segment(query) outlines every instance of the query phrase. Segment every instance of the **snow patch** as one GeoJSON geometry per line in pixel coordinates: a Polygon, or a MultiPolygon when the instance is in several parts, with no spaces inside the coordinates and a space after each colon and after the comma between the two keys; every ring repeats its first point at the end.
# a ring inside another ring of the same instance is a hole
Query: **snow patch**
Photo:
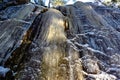
{"type": "Polygon", "coordinates": [[[10,71],[10,69],[9,68],[5,68],[1,66],[0,67],[0,76],[6,77],[5,76],[8,71],[10,71]]]}
{"type": "Polygon", "coordinates": [[[106,71],[108,72],[113,71],[120,72],[120,68],[115,68],[117,67],[113,68],[110,68],[106,71]]]}
{"type": "Polygon", "coordinates": [[[87,32],[87,34],[91,35],[95,35],[95,33],[93,32],[87,32]]]}
{"type": "Polygon", "coordinates": [[[107,50],[113,50],[113,48],[109,47],[108,46],[107,50]]]}
{"type": "Polygon", "coordinates": [[[98,50],[96,50],[92,48],[90,48],[88,44],[83,44],[85,45],[81,44],[80,44],[76,42],[75,42],[76,45],[81,46],[84,48],[86,48],[91,51],[95,53],[97,53],[101,54],[105,56],[108,56],[106,54],[98,50]]]}
{"type": "Polygon", "coordinates": [[[104,72],[99,73],[101,74],[89,74],[87,75],[96,79],[94,80],[116,80],[117,79],[114,75],[110,75],[104,72]]]}

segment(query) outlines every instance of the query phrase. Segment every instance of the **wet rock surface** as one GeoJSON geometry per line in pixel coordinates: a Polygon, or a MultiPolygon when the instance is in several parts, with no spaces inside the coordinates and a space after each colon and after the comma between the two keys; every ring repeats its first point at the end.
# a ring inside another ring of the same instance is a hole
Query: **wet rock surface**
{"type": "Polygon", "coordinates": [[[7,76],[1,76],[6,74],[0,74],[0,77],[3,80],[56,80],[119,80],[120,78],[120,29],[119,31],[120,25],[120,10],[117,8],[110,8],[108,7],[95,5],[91,3],[76,2],[76,3],[72,5],[60,6],[55,9],[49,9],[30,3],[16,6],[12,6],[0,11],[0,66],[3,66],[5,69],[9,68],[14,74],[14,78],[12,74],[12,79],[7,78],[7,76]]]}

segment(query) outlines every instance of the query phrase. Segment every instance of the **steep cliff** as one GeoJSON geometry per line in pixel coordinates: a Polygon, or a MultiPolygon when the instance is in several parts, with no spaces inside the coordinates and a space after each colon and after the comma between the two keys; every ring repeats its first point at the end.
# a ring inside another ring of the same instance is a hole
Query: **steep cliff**
{"type": "Polygon", "coordinates": [[[52,8],[48,9],[44,7],[34,4],[30,3],[21,5],[13,6],[8,7],[0,11],[0,70],[0,79],[3,80],[119,80],[120,78],[120,10],[117,8],[111,8],[103,6],[100,6],[90,3],[77,2],[72,5],[60,6],[56,8],[52,9],[52,8]]]}

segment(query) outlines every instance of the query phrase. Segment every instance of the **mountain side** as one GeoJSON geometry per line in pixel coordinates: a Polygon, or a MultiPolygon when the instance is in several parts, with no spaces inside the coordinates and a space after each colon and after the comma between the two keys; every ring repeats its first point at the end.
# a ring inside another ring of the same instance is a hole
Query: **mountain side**
{"type": "Polygon", "coordinates": [[[112,8],[103,6],[99,6],[92,3],[87,3],[77,2],[72,5],[60,6],[56,8],[50,8],[48,9],[44,7],[31,3],[13,6],[10,6],[0,11],[0,43],[0,79],[3,80],[119,80],[120,78],[120,25],[120,10],[117,8],[112,8]]]}

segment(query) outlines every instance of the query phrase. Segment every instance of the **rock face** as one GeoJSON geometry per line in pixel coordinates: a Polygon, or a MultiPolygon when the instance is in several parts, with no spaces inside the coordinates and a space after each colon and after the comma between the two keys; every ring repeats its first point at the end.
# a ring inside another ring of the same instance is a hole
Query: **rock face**
{"type": "MultiPolygon", "coordinates": [[[[9,69],[14,73],[14,78],[12,74],[12,80],[69,80],[119,80],[120,78],[120,25],[120,10],[116,8],[110,8],[108,7],[95,5],[91,3],[76,2],[75,4],[71,5],[64,6],[60,6],[55,9],[48,9],[31,3],[17,6],[12,6],[0,11],[0,66],[4,66],[0,69],[9,69]]],[[[10,80],[10,78],[4,74],[0,74],[0,79],[5,80],[10,80]]]]}
{"type": "MultiPolygon", "coordinates": [[[[0,17],[1,23],[0,21],[1,33],[0,32],[1,37],[0,52],[1,53],[0,56],[0,61],[1,65],[4,65],[6,60],[8,59],[13,51],[20,46],[23,41],[23,37],[25,36],[27,32],[30,28],[31,25],[35,18],[38,14],[41,11],[36,9],[38,8],[32,4],[28,4],[26,5],[16,6],[10,7],[0,12],[0,17]]],[[[42,10],[42,7],[41,8],[42,10]]]]}
{"type": "MultiPolygon", "coordinates": [[[[120,62],[120,53],[119,42],[120,38],[119,25],[120,24],[119,19],[119,13],[120,13],[119,9],[109,8],[103,6],[99,6],[92,4],[89,3],[87,4],[80,2],[78,2],[73,5],[71,5],[63,7],[58,7],[58,8],[63,14],[69,18],[69,25],[70,31],[73,36],[69,38],[68,39],[76,46],[79,51],[80,57],[82,59],[82,63],[84,71],[87,72],[87,76],[88,80],[90,80],[91,75],[95,75],[91,77],[95,77],[92,79],[99,80],[113,80],[116,78],[110,75],[109,76],[109,77],[103,73],[104,77],[99,78],[99,74],[101,75],[103,71],[111,74],[116,76],[119,80],[120,76],[116,74],[119,74],[120,65],[119,60],[120,62]],[[111,68],[113,69],[114,67],[114,72],[112,72],[111,68]],[[115,57],[116,55],[116,59],[115,57]]],[[[69,32],[68,35],[69,36],[70,36],[69,32]]]]}
{"type": "Polygon", "coordinates": [[[35,33],[34,38],[30,46],[29,50],[28,55],[30,54],[30,58],[29,62],[25,62],[24,66],[26,67],[18,73],[20,74],[17,75],[19,79],[27,80],[31,79],[32,80],[70,80],[72,77],[73,79],[75,78],[79,80],[82,80],[83,76],[81,70],[81,64],[80,62],[76,63],[78,62],[74,62],[79,59],[77,51],[75,54],[75,52],[71,53],[76,55],[72,55],[71,57],[73,57],[70,61],[68,58],[70,54],[69,55],[69,51],[74,51],[68,49],[69,47],[67,41],[67,40],[64,29],[65,28],[64,23],[63,17],[64,17],[58,10],[52,9],[47,10],[49,11],[40,14],[37,18],[34,23],[39,23],[32,26],[37,28],[32,31],[33,32],[35,33]],[[75,64],[76,66],[71,67],[71,64],[75,64]],[[71,71],[72,73],[69,72],[71,71]],[[73,74],[74,73],[76,74],[73,74]]]}
{"type": "Polygon", "coordinates": [[[21,4],[25,4],[30,2],[30,0],[0,0],[0,10],[2,10],[10,6],[18,5],[21,4]]]}
{"type": "MultiPolygon", "coordinates": [[[[31,28],[31,26],[33,22],[36,17],[41,11],[43,8],[44,7],[35,6],[34,4],[28,3],[30,4],[22,5],[21,5],[9,7],[4,10],[0,11],[0,29],[1,27],[0,33],[1,31],[0,36],[1,36],[0,39],[1,42],[0,47],[0,65],[3,66],[5,66],[3,65],[10,63],[9,67],[13,67],[13,65],[16,66],[14,65],[19,65],[21,60],[25,53],[24,54],[24,49],[26,49],[28,44],[30,44],[31,40],[27,40],[27,37],[26,36],[30,34],[28,34],[31,28]],[[10,61],[8,60],[9,58],[10,60],[10,61]],[[25,45],[27,46],[22,46],[25,45]],[[15,53],[17,52],[18,54],[15,53]],[[16,60],[11,60],[14,59],[16,60]],[[13,53],[13,57],[12,55],[13,53]],[[20,57],[17,57],[18,56],[20,57]],[[7,63],[6,62],[7,60],[7,63]]],[[[6,79],[8,80],[10,78],[6,79]]],[[[17,69],[17,66],[16,67],[17,69]]]]}

